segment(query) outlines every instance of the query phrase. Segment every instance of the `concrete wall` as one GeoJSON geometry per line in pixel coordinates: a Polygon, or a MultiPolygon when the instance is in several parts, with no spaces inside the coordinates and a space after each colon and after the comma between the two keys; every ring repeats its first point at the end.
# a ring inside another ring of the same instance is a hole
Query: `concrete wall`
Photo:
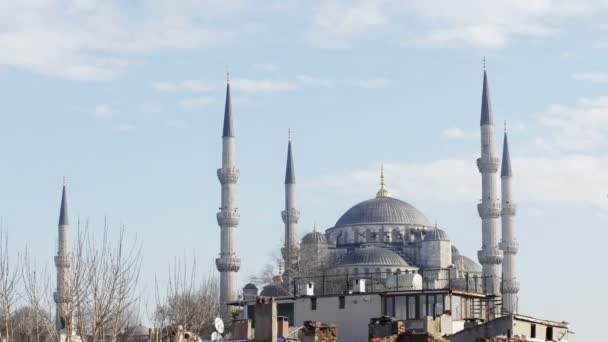
{"type": "Polygon", "coordinates": [[[488,322],[475,326],[469,327],[464,330],[453,335],[448,338],[451,342],[466,342],[475,341],[478,339],[502,336],[508,336],[509,334],[513,337],[518,337],[539,341],[545,341],[547,331],[548,327],[552,327],[553,331],[553,337],[551,341],[567,341],[568,337],[567,328],[544,324],[540,321],[535,323],[515,318],[512,316],[504,316],[488,322]],[[531,333],[533,323],[536,327],[536,334],[534,340],[531,333]]]}
{"type": "Polygon", "coordinates": [[[294,312],[296,325],[302,325],[304,321],[313,320],[326,323],[332,323],[337,325],[338,341],[361,342],[368,342],[368,325],[371,318],[381,316],[381,297],[377,294],[361,294],[359,295],[349,295],[345,296],[345,309],[339,309],[339,297],[317,297],[317,310],[311,310],[311,298],[298,298],[295,302],[294,312]]]}

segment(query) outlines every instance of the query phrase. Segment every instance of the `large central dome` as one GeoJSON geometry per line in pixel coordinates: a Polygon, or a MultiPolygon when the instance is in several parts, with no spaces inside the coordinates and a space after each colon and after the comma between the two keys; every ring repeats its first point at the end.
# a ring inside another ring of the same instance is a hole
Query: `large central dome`
{"type": "Polygon", "coordinates": [[[432,225],[423,213],[411,205],[398,199],[390,197],[377,197],[362,202],[355,205],[342,215],[334,227],[358,225],[379,224],[386,224],[409,225],[432,227],[432,225]]]}

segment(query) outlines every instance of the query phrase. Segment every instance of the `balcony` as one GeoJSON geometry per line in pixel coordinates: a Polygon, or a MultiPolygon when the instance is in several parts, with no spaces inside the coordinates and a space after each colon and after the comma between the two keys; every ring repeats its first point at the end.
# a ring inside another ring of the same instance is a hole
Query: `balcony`
{"type": "Polygon", "coordinates": [[[486,218],[491,218],[495,219],[499,217],[501,212],[501,206],[499,202],[495,201],[496,202],[489,202],[491,203],[483,202],[478,204],[477,207],[479,216],[483,219],[486,218]]]}
{"type": "Polygon", "coordinates": [[[480,173],[496,173],[498,170],[500,163],[500,159],[496,157],[489,157],[485,158],[478,158],[476,161],[478,169],[480,173]]]}
{"type": "Polygon", "coordinates": [[[216,214],[218,225],[221,227],[237,227],[240,221],[240,213],[239,215],[238,209],[231,210],[233,211],[222,210],[216,214]]]}
{"type": "Polygon", "coordinates": [[[240,268],[240,258],[235,255],[223,255],[215,260],[216,262],[216,266],[219,272],[238,272],[240,268]]]}
{"type": "Polygon", "coordinates": [[[240,173],[239,169],[235,167],[231,167],[233,168],[221,168],[217,170],[217,175],[219,180],[222,185],[227,184],[233,184],[237,183],[240,173]]]}
{"type": "Polygon", "coordinates": [[[300,215],[300,211],[299,210],[294,208],[290,208],[289,210],[282,211],[282,218],[284,223],[297,223],[299,220],[300,215]]]}

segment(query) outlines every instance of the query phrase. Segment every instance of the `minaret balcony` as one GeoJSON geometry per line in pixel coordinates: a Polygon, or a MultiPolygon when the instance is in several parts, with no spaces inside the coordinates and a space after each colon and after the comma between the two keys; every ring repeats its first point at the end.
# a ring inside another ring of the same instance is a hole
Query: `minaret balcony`
{"type": "Polygon", "coordinates": [[[69,289],[63,289],[63,293],[55,292],[53,294],[53,298],[55,303],[69,303],[71,300],[71,293],[69,289]]]}
{"type": "Polygon", "coordinates": [[[509,294],[518,293],[519,291],[520,285],[519,281],[515,280],[516,279],[513,279],[509,280],[503,280],[502,285],[502,293],[505,294],[509,294]]]}
{"type": "Polygon", "coordinates": [[[510,203],[506,203],[502,205],[501,215],[504,216],[515,216],[516,214],[516,210],[517,208],[515,204],[510,203]]]}
{"type": "Polygon", "coordinates": [[[71,263],[70,261],[70,257],[67,255],[58,255],[54,257],[54,261],[57,268],[69,268],[71,263]]]}
{"type": "Polygon", "coordinates": [[[281,212],[283,221],[285,224],[290,223],[298,223],[300,215],[300,211],[299,210],[294,208],[290,208],[281,212]]]}
{"type": "Polygon", "coordinates": [[[517,254],[519,247],[519,245],[517,241],[505,241],[503,240],[500,244],[500,248],[503,252],[505,254],[517,254]]]}
{"type": "Polygon", "coordinates": [[[217,221],[219,226],[222,227],[237,227],[240,221],[240,214],[236,208],[233,210],[222,210],[217,213],[217,221]]]}
{"type": "Polygon", "coordinates": [[[492,249],[494,250],[482,250],[478,251],[478,259],[481,264],[501,264],[503,259],[503,252],[497,249],[492,249]]]}
{"type": "Polygon", "coordinates": [[[216,259],[216,266],[219,272],[238,272],[240,268],[240,262],[241,264],[240,258],[235,255],[222,255],[222,256],[216,259]]]}
{"type": "Polygon", "coordinates": [[[231,168],[221,168],[217,170],[217,175],[219,180],[222,185],[227,184],[236,184],[240,175],[240,172],[238,168],[234,167],[229,167],[231,168]]]}
{"type": "Polygon", "coordinates": [[[480,217],[483,219],[487,218],[491,218],[495,219],[499,217],[501,212],[501,206],[499,202],[492,202],[488,203],[486,202],[482,202],[477,205],[478,212],[480,217]]]}
{"type": "Polygon", "coordinates": [[[500,163],[500,159],[496,157],[487,157],[485,158],[478,158],[476,162],[477,162],[477,166],[480,173],[495,173],[498,171],[500,163]]]}

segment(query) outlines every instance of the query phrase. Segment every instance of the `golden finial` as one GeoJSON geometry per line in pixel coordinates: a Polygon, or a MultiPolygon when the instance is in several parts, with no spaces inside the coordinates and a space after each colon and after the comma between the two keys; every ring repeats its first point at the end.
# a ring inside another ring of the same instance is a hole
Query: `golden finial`
{"type": "Polygon", "coordinates": [[[231,82],[230,81],[230,70],[228,64],[226,67],[226,75],[227,83],[231,82]]]}
{"type": "Polygon", "coordinates": [[[66,178],[67,177],[63,176],[63,186],[65,187],[67,183],[66,178]]]}
{"type": "Polygon", "coordinates": [[[385,182],[383,164],[381,167],[380,183],[381,187],[379,191],[377,192],[376,196],[377,198],[384,197],[390,197],[390,193],[388,191],[385,186],[385,182]]]}
{"type": "Polygon", "coordinates": [[[504,133],[507,133],[507,122],[508,121],[504,120],[504,133]]]}
{"type": "Polygon", "coordinates": [[[291,130],[292,129],[288,128],[288,141],[291,141],[291,130]]]}
{"type": "Polygon", "coordinates": [[[486,58],[484,55],[482,61],[483,65],[483,69],[485,72],[486,68],[486,58]]]}

